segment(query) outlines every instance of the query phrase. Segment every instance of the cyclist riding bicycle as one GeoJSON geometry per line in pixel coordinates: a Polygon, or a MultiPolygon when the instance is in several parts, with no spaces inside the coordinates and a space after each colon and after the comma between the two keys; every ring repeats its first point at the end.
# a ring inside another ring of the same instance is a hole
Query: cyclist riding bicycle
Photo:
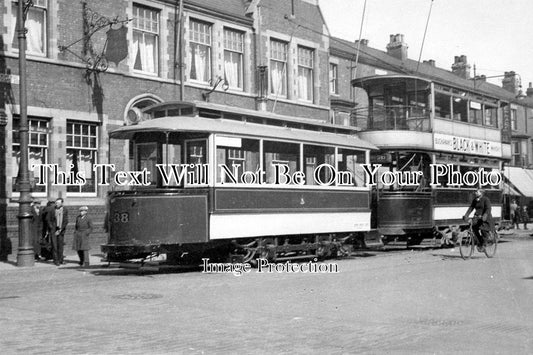
{"type": "Polygon", "coordinates": [[[472,222],[472,228],[480,242],[478,249],[480,252],[484,250],[485,246],[485,242],[490,232],[494,227],[494,225],[491,213],[491,204],[489,199],[485,195],[485,191],[482,189],[477,189],[475,195],[476,195],[466,213],[463,217],[463,220],[467,221],[472,210],[475,210],[474,216],[472,222]]]}

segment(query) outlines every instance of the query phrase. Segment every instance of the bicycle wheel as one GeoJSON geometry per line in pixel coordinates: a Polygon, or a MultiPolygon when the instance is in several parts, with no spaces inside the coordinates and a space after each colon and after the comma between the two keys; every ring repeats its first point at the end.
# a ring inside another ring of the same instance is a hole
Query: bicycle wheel
{"type": "Polygon", "coordinates": [[[495,230],[493,230],[488,233],[488,237],[487,238],[484,252],[488,258],[491,258],[495,255],[499,236],[495,230]]]}
{"type": "Polygon", "coordinates": [[[473,253],[474,247],[474,242],[473,237],[470,231],[465,231],[461,233],[458,240],[458,244],[461,257],[466,260],[466,259],[470,258],[473,253]]]}

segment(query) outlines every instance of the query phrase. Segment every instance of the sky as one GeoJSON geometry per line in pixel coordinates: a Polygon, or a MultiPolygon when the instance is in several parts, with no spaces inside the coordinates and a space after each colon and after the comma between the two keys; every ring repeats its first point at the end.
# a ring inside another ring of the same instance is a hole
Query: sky
{"type": "MultiPolygon", "coordinates": [[[[503,75],[505,71],[514,71],[520,75],[524,92],[533,78],[533,0],[432,0],[376,0],[367,0],[366,8],[361,39],[368,39],[370,47],[385,51],[390,34],[404,34],[404,41],[408,46],[408,58],[418,60],[424,37],[424,32],[429,13],[431,9],[421,60],[435,59],[437,67],[450,70],[455,56],[466,55],[473,76],[475,63],[477,75],[496,76],[503,75]]],[[[331,35],[351,41],[358,40],[364,4],[364,0],[318,0],[331,35]]],[[[501,85],[501,78],[487,79],[494,84],[501,85]]]]}

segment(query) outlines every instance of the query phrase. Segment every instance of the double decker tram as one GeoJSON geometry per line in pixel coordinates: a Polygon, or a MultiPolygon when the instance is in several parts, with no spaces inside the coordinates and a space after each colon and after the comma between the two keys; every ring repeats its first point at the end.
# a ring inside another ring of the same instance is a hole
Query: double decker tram
{"type": "Polygon", "coordinates": [[[382,164],[378,171],[386,177],[385,181],[378,181],[373,199],[374,222],[385,243],[394,240],[401,240],[413,245],[418,244],[425,238],[438,238],[448,244],[457,230],[465,227],[462,218],[471,202],[477,188],[484,188],[492,204],[492,215],[496,221],[500,221],[502,209],[501,171],[506,154],[510,156],[509,148],[502,144],[502,132],[500,126],[507,104],[472,87],[460,88],[410,75],[385,75],[360,78],[352,81],[352,86],[365,90],[369,106],[357,109],[357,125],[362,128],[359,137],[376,145],[380,151],[371,154],[371,164],[382,164]],[[418,176],[418,181],[408,180],[418,176]]]}
{"type": "Polygon", "coordinates": [[[352,128],[303,119],[204,103],[173,102],[154,105],[143,112],[146,119],[136,124],[118,128],[110,133],[111,144],[129,146],[130,170],[148,179],[128,180],[124,178],[114,179],[119,185],[108,196],[109,241],[101,247],[111,261],[121,261],[163,254],[173,263],[192,263],[205,256],[218,261],[236,260],[248,262],[260,257],[281,260],[310,258],[347,253],[356,245],[364,241],[364,233],[370,230],[371,208],[371,190],[366,186],[363,166],[375,146],[356,137],[352,128]]]}

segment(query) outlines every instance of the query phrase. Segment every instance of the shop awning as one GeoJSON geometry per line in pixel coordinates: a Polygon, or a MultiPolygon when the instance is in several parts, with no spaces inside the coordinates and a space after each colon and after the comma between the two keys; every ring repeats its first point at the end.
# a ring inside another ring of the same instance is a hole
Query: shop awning
{"type": "Polygon", "coordinates": [[[517,191],[520,195],[528,197],[533,197],[533,170],[514,167],[506,167],[504,170],[505,182],[510,188],[510,189],[515,191],[510,193],[513,194],[517,191]]]}

